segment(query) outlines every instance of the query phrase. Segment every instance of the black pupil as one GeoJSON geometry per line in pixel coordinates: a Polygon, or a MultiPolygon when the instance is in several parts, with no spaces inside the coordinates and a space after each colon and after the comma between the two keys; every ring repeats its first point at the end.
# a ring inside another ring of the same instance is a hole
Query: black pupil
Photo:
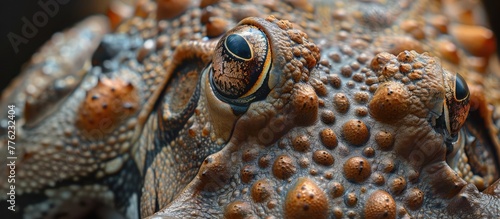
{"type": "Polygon", "coordinates": [[[465,98],[469,95],[469,90],[464,78],[459,74],[457,72],[456,76],[455,93],[455,95],[457,100],[461,100],[465,98]]]}
{"type": "Polygon", "coordinates": [[[250,47],[247,42],[242,36],[235,34],[230,34],[226,39],[226,46],[229,51],[235,55],[241,58],[246,59],[250,59],[252,55],[250,47]]]}

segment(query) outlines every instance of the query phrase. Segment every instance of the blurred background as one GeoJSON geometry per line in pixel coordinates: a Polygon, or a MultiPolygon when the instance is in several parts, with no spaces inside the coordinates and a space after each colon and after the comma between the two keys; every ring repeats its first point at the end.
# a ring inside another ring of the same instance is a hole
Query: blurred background
{"type": "Polygon", "coordinates": [[[8,84],[20,71],[23,64],[27,62],[30,58],[45,42],[49,40],[53,33],[60,31],[73,25],[79,21],[92,14],[105,13],[110,1],[111,0],[59,0],[68,4],[59,4],[59,10],[53,17],[49,17],[46,25],[38,29],[38,33],[32,38],[30,38],[26,44],[20,44],[18,47],[19,51],[16,53],[8,38],[9,32],[22,36],[23,16],[32,22],[33,16],[42,9],[37,2],[48,2],[50,1],[57,2],[57,0],[2,0],[0,4],[0,90],[3,90],[8,84]]]}
{"type": "MultiPolygon", "coordinates": [[[[38,28],[38,32],[35,37],[28,39],[28,43],[18,45],[19,51],[16,53],[7,37],[10,32],[20,35],[23,24],[22,17],[32,20],[34,14],[42,9],[37,2],[46,2],[52,0],[2,0],[0,4],[0,93],[5,87],[20,70],[23,64],[27,62],[33,53],[56,32],[60,31],[71,26],[85,17],[92,14],[105,13],[111,0],[64,0],[69,3],[63,5],[59,3],[59,11],[55,16],[48,19],[48,23],[43,28],[38,28]]],[[[496,36],[500,36],[500,1],[496,0],[483,0],[490,21],[491,27],[495,32],[496,36]]]]}

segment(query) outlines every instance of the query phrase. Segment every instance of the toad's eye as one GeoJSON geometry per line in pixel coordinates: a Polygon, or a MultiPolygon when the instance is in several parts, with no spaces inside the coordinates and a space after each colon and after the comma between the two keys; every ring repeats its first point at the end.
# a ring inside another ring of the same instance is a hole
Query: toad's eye
{"type": "Polygon", "coordinates": [[[446,82],[448,84],[447,89],[446,99],[445,106],[445,113],[446,115],[445,120],[447,129],[449,134],[453,137],[458,133],[460,129],[463,125],[468,115],[469,109],[469,90],[467,84],[465,80],[461,75],[457,74],[453,74],[447,73],[446,82]]]}
{"type": "Polygon", "coordinates": [[[249,25],[243,25],[234,29],[225,35],[219,42],[216,47],[214,57],[212,63],[210,77],[210,83],[217,97],[221,100],[233,106],[246,108],[252,101],[260,100],[266,97],[270,90],[268,83],[268,73],[271,67],[271,50],[267,36],[259,28],[249,25]]]}
{"type": "Polygon", "coordinates": [[[229,53],[236,59],[238,59],[244,61],[250,60],[253,56],[252,51],[248,42],[241,35],[235,34],[230,34],[224,41],[224,46],[225,50],[229,53]]]}
{"type": "Polygon", "coordinates": [[[468,101],[469,95],[469,90],[465,80],[460,74],[456,74],[455,84],[455,88],[454,95],[456,100],[459,101],[468,101]]]}

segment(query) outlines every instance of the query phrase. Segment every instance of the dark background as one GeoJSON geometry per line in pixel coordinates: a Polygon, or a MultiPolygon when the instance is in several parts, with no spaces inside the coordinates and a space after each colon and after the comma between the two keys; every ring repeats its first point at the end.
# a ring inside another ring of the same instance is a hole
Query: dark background
{"type": "Polygon", "coordinates": [[[21,18],[25,17],[32,22],[35,13],[43,10],[38,4],[38,2],[46,2],[50,1],[57,2],[56,0],[1,0],[0,5],[0,92],[4,89],[16,74],[18,74],[23,64],[27,62],[30,58],[45,42],[49,40],[53,33],[60,31],[73,25],[79,21],[92,14],[105,13],[110,0],[64,0],[69,2],[63,5],[58,3],[59,7],[58,13],[55,14],[54,17],[48,17],[48,21],[45,26],[38,28],[38,33],[32,38],[28,39],[28,43],[18,45],[19,50],[16,54],[7,36],[11,32],[23,37],[21,28],[24,24],[21,18]]]}
{"type": "MultiPolygon", "coordinates": [[[[43,27],[38,29],[37,35],[29,40],[27,44],[22,44],[18,46],[20,52],[15,52],[7,37],[8,33],[11,32],[22,36],[21,29],[23,25],[22,18],[25,17],[31,21],[35,13],[42,10],[37,2],[46,2],[51,0],[1,0],[0,5],[0,91],[4,89],[5,87],[20,70],[22,66],[41,45],[49,39],[53,33],[64,29],[83,19],[91,14],[104,13],[108,5],[110,0],[71,0],[65,5],[59,5],[59,12],[53,17],[49,17],[48,23],[43,27]]],[[[500,1],[496,0],[483,0],[487,12],[489,16],[492,29],[496,32],[496,36],[500,36],[500,1]]]]}
{"type": "Polygon", "coordinates": [[[495,34],[497,41],[497,52],[500,56],[500,45],[499,41],[500,37],[500,1],[498,0],[482,0],[483,3],[485,7],[486,12],[488,16],[491,27],[495,34]]]}

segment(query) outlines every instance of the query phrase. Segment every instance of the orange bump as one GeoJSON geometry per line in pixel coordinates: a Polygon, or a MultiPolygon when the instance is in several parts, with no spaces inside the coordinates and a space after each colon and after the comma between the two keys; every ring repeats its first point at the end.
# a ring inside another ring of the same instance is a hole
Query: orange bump
{"type": "Polygon", "coordinates": [[[357,195],[353,192],[349,193],[347,193],[344,198],[345,203],[347,206],[352,207],[356,205],[358,201],[357,195]]]}
{"type": "Polygon", "coordinates": [[[365,158],[361,157],[352,157],[345,162],[343,167],[344,171],[345,178],[351,181],[355,182],[360,183],[366,180],[371,174],[371,166],[369,162],[365,158]]]}
{"type": "Polygon", "coordinates": [[[492,31],[484,27],[471,25],[454,25],[451,29],[450,33],[460,45],[473,55],[475,56],[488,57],[496,50],[496,43],[494,35],[492,31]]]}
{"type": "Polygon", "coordinates": [[[256,159],[258,155],[258,150],[254,148],[247,148],[242,154],[242,159],[244,162],[248,162],[252,161],[256,159]]]}
{"type": "MultiPolygon", "coordinates": [[[[370,67],[375,71],[381,70],[387,63],[394,58],[394,55],[391,54],[386,52],[384,52],[377,54],[372,60],[371,64],[370,62],[370,67]]],[[[408,59],[409,59],[413,57],[408,57],[408,59]]]]}
{"type": "Polygon", "coordinates": [[[335,198],[339,197],[343,195],[345,190],[343,185],[341,183],[337,182],[333,182],[331,185],[332,189],[331,187],[331,194],[333,198],[335,198]]]}
{"type": "Polygon", "coordinates": [[[271,159],[272,159],[270,155],[265,155],[261,157],[260,157],[258,161],[258,164],[260,168],[266,168],[270,165],[271,159]]]}
{"type": "Polygon", "coordinates": [[[406,50],[410,50],[408,51],[414,50],[418,52],[423,52],[425,51],[421,42],[412,37],[406,36],[384,36],[378,38],[375,43],[380,44],[383,49],[387,52],[392,53],[390,54],[396,55],[406,50]]]}
{"type": "Polygon", "coordinates": [[[367,127],[364,122],[360,121],[362,120],[352,119],[354,120],[350,120],[343,125],[343,136],[346,140],[349,143],[356,146],[362,145],[368,141],[370,135],[367,127]]]}
{"type": "Polygon", "coordinates": [[[388,193],[382,190],[377,190],[371,194],[366,203],[364,211],[365,217],[369,219],[385,219],[396,218],[396,204],[392,196],[388,193]]]}
{"type": "Polygon", "coordinates": [[[390,158],[386,158],[381,161],[381,163],[383,172],[388,173],[393,172],[395,168],[395,166],[394,161],[390,158]]]}
{"type": "Polygon", "coordinates": [[[437,42],[437,49],[443,58],[455,64],[459,64],[460,62],[460,58],[458,54],[458,50],[456,45],[452,42],[448,40],[441,40],[437,42]]]}
{"type": "Polygon", "coordinates": [[[296,165],[293,159],[290,157],[286,155],[282,155],[277,158],[276,159],[274,163],[272,168],[274,176],[280,179],[287,179],[293,175],[296,171],[296,165]]]}
{"type": "Polygon", "coordinates": [[[309,2],[311,1],[305,0],[285,0],[285,2],[289,3],[294,6],[294,8],[302,9],[303,10],[307,12],[313,12],[314,10],[314,6],[309,2]]]}
{"type": "Polygon", "coordinates": [[[161,0],[157,1],[157,20],[168,19],[170,19],[176,17],[180,15],[190,7],[191,1],[189,0],[161,0]]]}
{"type": "Polygon", "coordinates": [[[134,15],[140,17],[145,18],[156,9],[156,4],[154,4],[148,0],[137,0],[135,6],[135,11],[134,15]]]}
{"type": "Polygon", "coordinates": [[[343,218],[343,213],[342,209],[338,207],[334,207],[333,212],[333,216],[334,214],[335,218],[343,218]]]}
{"type": "Polygon", "coordinates": [[[307,85],[296,85],[293,92],[292,97],[292,104],[294,108],[295,114],[296,112],[295,121],[300,125],[307,125],[312,123],[317,120],[319,104],[317,94],[311,86],[307,85]]]}
{"type": "Polygon", "coordinates": [[[340,113],[345,113],[349,110],[350,104],[349,100],[345,94],[341,93],[336,93],[334,97],[334,101],[335,109],[340,113]]]}
{"type": "Polygon", "coordinates": [[[311,180],[307,178],[300,178],[294,187],[290,189],[286,197],[285,204],[284,208],[285,218],[289,219],[302,218],[327,218],[328,216],[329,207],[328,200],[324,191],[320,188],[311,180]]]}
{"type": "Polygon", "coordinates": [[[309,150],[310,146],[310,142],[308,136],[304,135],[299,135],[294,138],[292,142],[292,146],[295,151],[304,152],[308,150],[309,150]]]}
{"type": "Polygon", "coordinates": [[[326,148],[330,149],[334,149],[338,144],[337,136],[336,135],[332,129],[328,128],[321,130],[320,135],[321,141],[326,148]]]}
{"type": "Polygon", "coordinates": [[[406,181],[402,176],[394,178],[391,182],[390,188],[392,192],[392,193],[397,195],[401,193],[406,187],[406,181]]]}
{"type": "Polygon", "coordinates": [[[367,147],[363,149],[363,155],[366,157],[370,158],[375,156],[375,151],[373,147],[367,147]]]}
{"type": "Polygon", "coordinates": [[[221,0],[201,0],[200,5],[199,4],[200,8],[204,8],[210,5],[212,5],[217,3],[221,0]]]}
{"type": "Polygon", "coordinates": [[[375,185],[382,186],[385,182],[385,177],[381,174],[377,172],[372,175],[372,180],[375,185]]]}
{"type": "Polygon", "coordinates": [[[446,16],[442,15],[438,15],[436,16],[431,18],[430,20],[430,24],[435,28],[441,32],[443,33],[447,33],[448,30],[449,20],[446,16]]]}
{"type": "Polygon", "coordinates": [[[260,179],[254,183],[251,189],[251,196],[254,201],[260,203],[266,201],[271,195],[272,189],[273,189],[270,183],[267,179],[260,179]]]}
{"type": "Polygon", "coordinates": [[[116,29],[116,28],[121,22],[127,18],[130,18],[133,14],[133,9],[131,5],[129,5],[122,1],[111,1],[107,10],[106,13],[110,21],[111,27],[112,29],[116,29]]]}
{"type": "Polygon", "coordinates": [[[244,183],[249,183],[254,177],[256,173],[256,168],[250,165],[247,165],[240,169],[241,181],[244,183]]]}
{"type": "Polygon", "coordinates": [[[208,19],[208,23],[206,25],[206,33],[208,37],[212,38],[217,37],[223,34],[227,31],[229,26],[229,22],[227,20],[220,18],[214,17],[212,17],[208,19]]]}
{"type": "Polygon", "coordinates": [[[417,188],[412,188],[408,193],[406,199],[406,205],[409,209],[413,210],[417,210],[422,206],[424,198],[424,194],[421,190],[417,188]]]}
{"type": "Polygon", "coordinates": [[[137,89],[132,84],[121,79],[113,79],[103,78],[98,81],[96,86],[88,91],[84,100],[79,108],[76,124],[78,128],[90,132],[96,131],[109,132],[115,129],[119,125],[139,110],[139,97],[137,89]]]}
{"type": "Polygon", "coordinates": [[[369,95],[368,92],[364,92],[365,91],[361,92],[356,92],[354,95],[354,99],[357,103],[362,104],[363,104],[367,103],[369,99],[369,95]]]}
{"type": "Polygon", "coordinates": [[[321,114],[321,121],[326,124],[333,124],[335,121],[335,115],[333,111],[329,110],[324,110],[321,114]]]}
{"type": "Polygon", "coordinates": [[[375,94],[369,104],[370,114],[376,119],[380,121],[390,123],[402,118],[408,114],[410,110],[410,98],[409,100],[410,95],[402,83],[396,82],[390,82],[383,83],[376,91],[375,94]]]}
{"type": "Polygon", "coordinates": [[[394,137],[392,134],[392,133],[385,131],[379,131],[375,136],[375,140],[380,149],[385,151],[389,150],[393,147],[394,143],[394,137]]]}
{"type": "Polygon", "coordinates": [[[239,201],[235,201],[227,205],[227,206],[224,213],[224,218],[229,219],[242,219],[250,217],[252,214],[251,206],[247,202],[239,201]]]}
{"type": "Polygon", "coordinates": [[[317,163],[324,166],[329,166],[333,165],[334,161],[334,157],[327,151],[323,150],[318,150],[313,153],[313,160],[317,163]]]}
{"type": "Polygon", "coordinates": [[[406,20],[401,23],[401,29],[410,34],[415,38],[418,39],[424,39],[425,37],[424,25],[415,20],[406,20]]]}

